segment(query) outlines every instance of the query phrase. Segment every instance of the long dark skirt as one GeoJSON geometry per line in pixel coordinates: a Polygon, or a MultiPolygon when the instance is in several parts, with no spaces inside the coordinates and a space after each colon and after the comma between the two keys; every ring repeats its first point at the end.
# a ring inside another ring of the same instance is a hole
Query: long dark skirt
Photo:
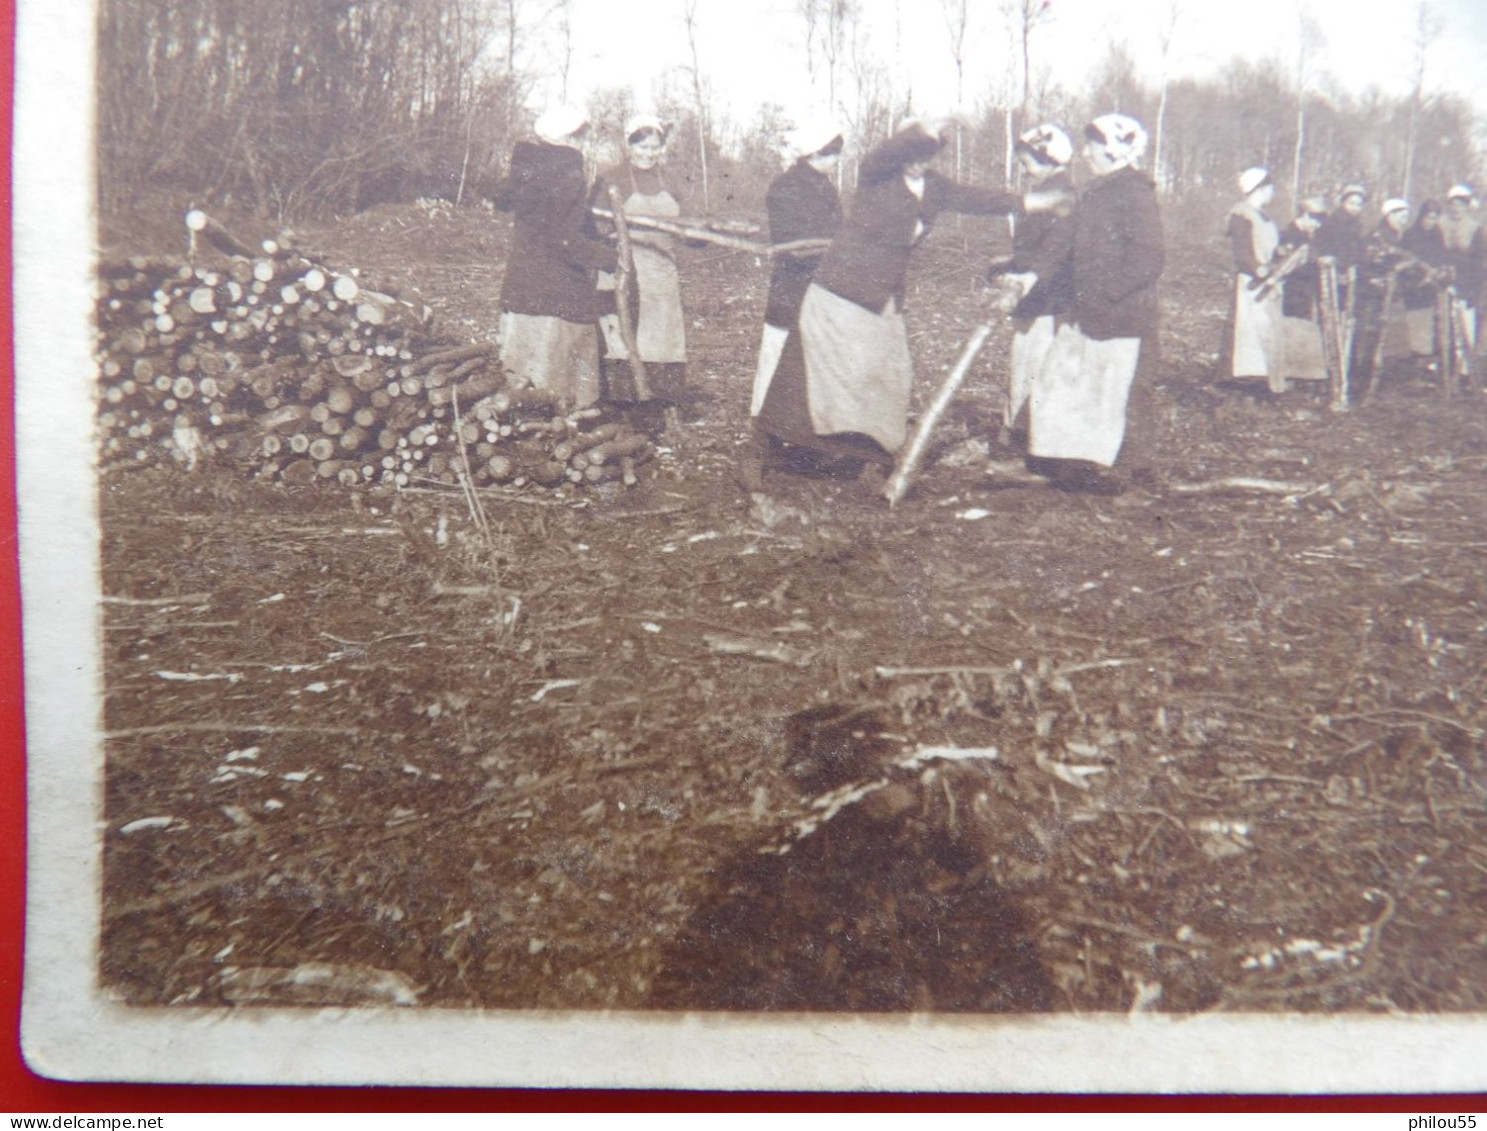
{"type": "Polygon", "coordinates": [[[763,404],[754,422],[758,432],[807,455],[805,462],[809,463],[812,455],[823,459],[868,462],[891,466],[894,458],[875,441],[866,435],[854,432],[819,435],[813,429],[809,407],[804,356],[800,333],[792,332],[785,343],[763,404]]]}

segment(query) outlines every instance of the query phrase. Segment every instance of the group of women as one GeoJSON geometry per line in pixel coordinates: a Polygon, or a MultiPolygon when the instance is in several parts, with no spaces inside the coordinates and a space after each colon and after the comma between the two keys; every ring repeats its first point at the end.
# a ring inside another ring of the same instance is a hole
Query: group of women
{"type": "Polygon", "coordinates": [[[1440,291],[1449,287],[1469,343],[1474,344],[1477,301],[1487,270],[1487,241],[1475,217],[1472,188],[1458,183],[1450,189],[1444,209],[1435,199],[1424,202],[1414,214],[1404,198],[1386,199],[1371,233],[1364,224],[1368,193],[1363,185],[1349,184],[1339,192],[1337,209],[1329,213],[1320,197],[1304,200],[1292,224],[1282,233],[1266,212],[1276,192],[1267,170],[1253,167],[1239,176],[1242,198],[1229,213],[1227,234],[1231,242],[1236,276],[1227,347],[1229,376],[1265,380],[1272,392],[1284,392],[1290,380],[1326,380],[1320,328],[1318,260],[1330,256],[1337,268],[1340,304],[1353,311],[1356,327],[1349,370],[1355,380],[1372,378],[1376,360],[1383,354],[1395,302],[1403,309],[1401,351],[1416,368],[1428,367],[1436,357],[1441,327],[1437,326],[1440,291]]]}
{"type": "MultiPolygon", "coordinates": [[[[1126,408],[1143,342],[1156,327],[1156,282],[1163,268],[1163,237],[1154,184],[1139,168],[1147,133],[1133,118],[1109,113],[1085,127],[1083,156],[1090,182],[1076,195],[1071,186],[1074,143],[1061,128],[1048,124],[1025,132],[1018,143],[1019,160],[1031,187],[1023,194],[959,183],[930,167],[952,135],[952,120],[912,120],[863,156],[850,208],[843,209],[833,177],[846,139],[833,124],[806,124],[789,136],[794,163],[772,183],[766,200],[774,245],[818,241],[806,254],[775,255],[750,406],[753,432],[740,472],[745,485],[757,489],[769,463],[825,462],[876,477],[887,471],[906,440],[913,367],[904,315],[911,256],[942,213],[1016,217],[1016,240],[1011,264],[1001,267],[1000,305],[1016,322],[1009,426],[1026,411],[1029,466],[1063,489],[1105,490],[1124,437],[1126,408]]],[[[591,206],[617,185],[625,214],[676,218],[683,211],[662,170],[665,130],[655,119],[636,119],[627,128],[628,161],[586,185],[578,143],[587,124],[579,112],[559,109],[538,119],[536,140],[517,143],[497,204],[515,213],[515,240],[502,297],[502,362],[514,379],[552,390],[575,405],[640,399],[624,365],[632,345],[646,364],[653,404],[675,403],[684,390],[685,337],[672,237],[634,229],[633,328],[618,323],[615,251],[597,232],[591,206]]]]}

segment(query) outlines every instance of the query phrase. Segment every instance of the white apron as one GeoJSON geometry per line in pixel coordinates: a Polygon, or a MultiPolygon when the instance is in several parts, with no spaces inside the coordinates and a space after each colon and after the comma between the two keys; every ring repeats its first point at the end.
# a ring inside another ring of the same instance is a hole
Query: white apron
{"type": "MultiPolygon", "coordinates": [[[[650,364],[684,363],[686,359],[685,322],[682,308],[679,271],[673,258],[674,238],[664,233],[631,228],[630,233],[639,304],[635,337],[642,360],[650,364]]],[[[633,190],[623,204],[625,215],[639,215],[670,219],[680,215],[680,205],[664,187],[657,193],[648,195],[633,190]]],[[[608,315],[599,320],[605,343],[605,357],[612,359],[627,359],[629,355],[620,333],[617,315],[608,315]]],[[[598,275],[598,288],[605,291],[615,289],[615,276],[602,272],[598,275]]]]}
{"type": "MultiPolygon", "coordinates": [[[[1273,287],[1264,299],[1258,299],[1249,287],[1253,277],[1240,272],[1236,277],[1234,292],[1234,325],[1232,347],[1232,376],[1239,378],[1266,377],[1273,392],[1284,392],[1286,373],[1283,358],[1282,295],[1280,286],[1273,287]]],[[[1275,224],[1249,205],[1240,204],[1233,213],[1245,216],[1251,223],[1254,256],[1259,263],[1270,263],[1279,243],[1279,233],[1275,224]]]]}
{"type": "Polygon", "coordinates": [[[904,444],[913,369],[903,317],[892,300],[883,314],[876,314],[813,283],[802,302],[799,323],[806,375],[807,397],[813,432],[822,436],[849,433],[866,434],[889,452],[895,452],[904,444]]]}
{"type": "Polygon", "coordinates": [[[1004,425],[1010,429],[1029,398],[1033,384],[1045,367],[1048,354],[1055,340],[1055,319],[1053,315],[1043,315],[1018,328],[1014,334],[1011,352],[1008,402],[1004,411],[1004,425]]]}
{"type": "Polygon", "coordinates": [[[1087,338],[1073,324],[1060,325],[1042,372],[1031,386],[1029,417],[1029,454],[1039,458],[1087,460],[1105,467],[1113,466],[1124,439],[1126,409],[1139,358],[1140,338],[1097,340],[1087,338]]]}
{"type": "Polygon", "coordinates": [[[590,406],[599,400],[600,388],[598,349],[592,323],[575,323],[551,316],[529,315],[503,311],[499,323],[500,357],[502,367],[510,373],[517,385],[527,384],[554,393],[566,403],[577,408],[590,406]]]}

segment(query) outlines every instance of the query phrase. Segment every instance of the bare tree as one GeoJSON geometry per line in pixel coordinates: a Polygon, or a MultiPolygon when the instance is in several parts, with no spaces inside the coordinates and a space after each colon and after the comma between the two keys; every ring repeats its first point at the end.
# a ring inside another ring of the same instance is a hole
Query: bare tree
{"type": "Polygon", "coordinates": [[[805,39],[807,76],[813,92],[817,82],[817,68],[815,51],[824,0],[797,0],[797,10],[805,24],[805,39]]]}
{"type": "Polygon", "coordinates": [[[1161,65],[1161,85],[1155,127],[1155,137],[1152,166],[1153,175],[1159,187],[1166,187],[1170,181],[1164,165],[1164,131],[1169,91],[1172,47],[1182,15],[1183,5],[1181,0],[1170,0],[1164,24],[1158,35],[1161,65]]]}
{"type": "Polygon", "coordinates": [[[839,99],[838,78],[849,48],[849,30],[857,24],[860,18],[860,0],[822,0],[818,40],[826,67],[827,99],[833,112],[841,112],[846,109],[839,99]]]}
{"type": "Polygon", "coordinates": [[[1034,30],[1055,18],[1052,0],[1001,0],[1001,12],[1010,32],[1012,61],[1021,86],[1016,125],[1026,127],[1031,97],[1032,56],[1031,47],[1034,30]]]}
{"type": "Polygon", "coordinates": [[[1006,86],[1002,101],[1003,111],[1004,179],[1009,185],[1012,181],[1014,164],[1013,158],[1015,137],[1028,123],[1031,102],[1032,40],[1034,31],[1054,18],[1052,0],[1000,0],[1000,11],[1007,39],[1006,86]],[[1021,91],[1014,90],[1014,82],[1018,82],[1021,91]]]}
{"type": "Polygon", "coordinates": [[[858,151],[864,151],[891,132],[893,127],[892,83],[888,68],[881,62],[881,54],[875,50],[862,16],[861,8],[854,5],[845,14],[844,38],[847,49],[845,60],[845,76],[851,79],[853,93],[852,106],[843,108],[843,116],[854,137],[859,140],[858,151]]]}
{"type": "Polygon", "coordinates": [[[1297,11],[1298,33],[1295,78],[1297,107],[1296,112],[1296,132],[1291,193],[1293,207],[1299,208],[1302,190],[1302,175],[1306,134],[1306,112],[1310,76],[1309,65],[1314,57],[1325,45],[1325,38],[1308,5],[1303,4],[1297,11]]]}
{"type": "Polygon", "coordinates": [[[710,136],[709,116],[702,75],[697,37],[697,0],[683,0],[683,20],[688,42],[691,62],[690,71],[697,124],[699,160],[700,164],[704,213],[710,209],[708,158],[707,150],[710,136]]]}
{"type": "Polygon", "coordinates": [[[557,48],[560,83],[560,99],[566,103],[569,99],[569,89],[573,55],[572,12],[573,0],[557,0],[554,9],[557,19],[557,48]]]}
{"type": "Polygon", "coordinates": [[[1419,0],[1416,10],[1415,52],[1410,99],[1404,172],[1402,190],[1407,199],[1411,191],[1415,164],[1419,122],[1424,93],[1427,58],[1430,45],[1443,31],[1443,22],[1435,11],[1430,0],[1419,0]]]}
{"type": "MultiPolygon", "coordinates": [[[[970,20],[970,9],[969,0],[940,0],[956,77],[955,104],[957,112],[964,106],[964,84],[965,56],[970,20]]],[[[963,175],[963,129],[958,121],[955,127],[955,169],[957,180],[963,175]]]]}

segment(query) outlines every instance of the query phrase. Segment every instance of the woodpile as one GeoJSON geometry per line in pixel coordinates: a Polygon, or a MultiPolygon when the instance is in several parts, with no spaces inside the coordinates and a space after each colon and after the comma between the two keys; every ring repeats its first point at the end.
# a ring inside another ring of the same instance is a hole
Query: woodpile
{"type": "Polygon", "coordinates": [[[282,240],[265,240],[256,250],[199,211],[187,215],[192,254],[186,257],[137,256],[100,263],[97,299],[100,453],[106,467],[164,465],[194,469],[203,462],[229,462],[259,476],[297,484],[329,479],[346,486],[377,484],[402,487],[421,482],[556,486],[637,481],[637,468],[654,454],[649,440],[601,409],[570,411],[544,390],[509,388],[491,343],[454,343],[435,331],[432,312],[415,294],[370,289],[353,270],[340,270],[282,240]],[[195,254],[200,240],[220,253],[221,261],[208,264],[195,254]]]}

